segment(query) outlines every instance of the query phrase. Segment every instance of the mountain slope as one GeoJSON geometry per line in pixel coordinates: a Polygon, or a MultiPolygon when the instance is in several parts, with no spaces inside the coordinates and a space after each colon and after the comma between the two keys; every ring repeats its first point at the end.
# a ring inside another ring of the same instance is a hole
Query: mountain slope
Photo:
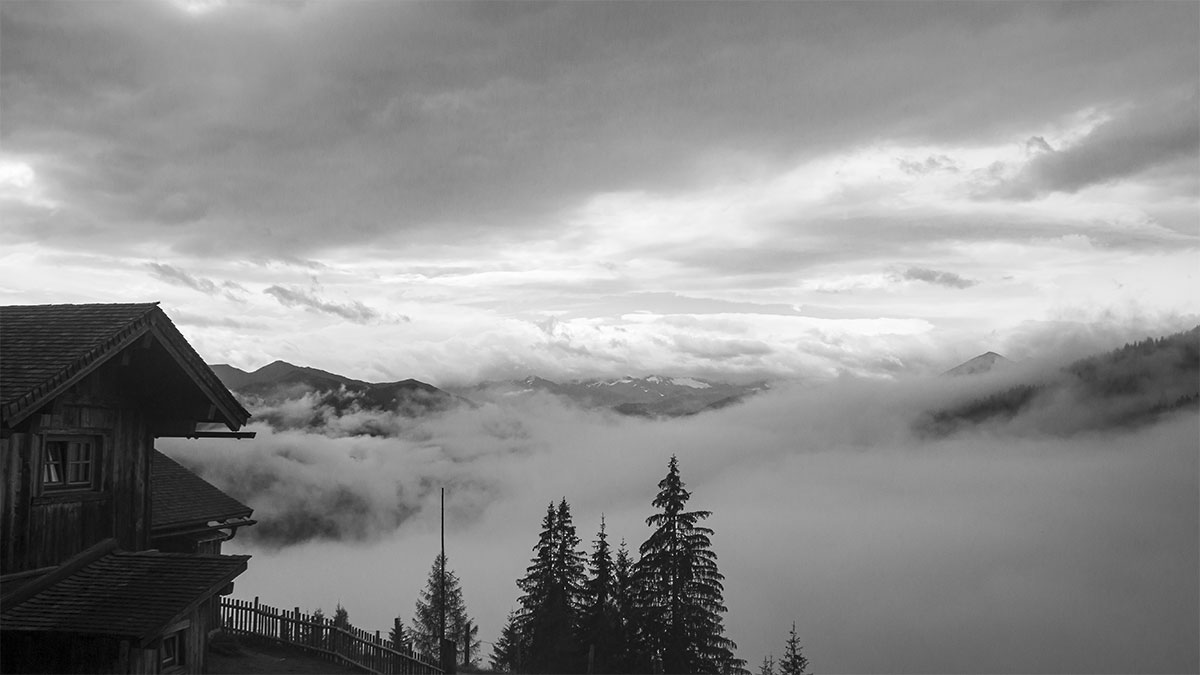
{"type": "Polygon", "coordinates": [[[913,428],[919,435],[939,437],[982,424],[1024,424],[1031,430],[1045,433],[1068,434],[1084,430],[1100,430],[1144,424],[1177,410],[1196,409],[1200,399],[1200,325],[1190,330],[1160,338],[1148,338],[1105,353],[1077,360],[1056,372],[1049,373],[1042,381],[1015,385],[963,403],[926,413],[914,422],[913,428]]]}
{"type": "Polygon", "coordinates": [[[1014,365],[1012,361],[994,352],[988,351],[944,372],[943,376],[958,376],[979,374],[1005,368],[1014,365]]]}
{"type": "Polygon", "coordinates": [[[456,392],[469,397],[485,399],[548,394],[564,398],[581,407],[612,409],[621,414],[646,417],[674,417],[690,415],[733,404],[769,387],[764,383],[738,385],[695,378],[651,375],[641,378],[626,376],[622,378],[579,380],[562,383],[534,376],[519,380],[485,382],[456,392]]]}
{"type": "Polygon", "coordinates": [[[282,361],[276,361],[250,373],[225,364],[211,366],[220,380],[239,396],[256,417],[277,426],[295,426],[285,422],[283,417],[273,413],[272,409],[286,402],[309,398],[314,412],[306,426],[314,426],[320,418],[318,410],[327,409],[336,416],[355,410],[394,412],[409,416],[417,416],[447,409],[455,405],[471,403],[429,384],[413,379],[384,383],[369,383],[314,368],[298,366],[282,361]]]}

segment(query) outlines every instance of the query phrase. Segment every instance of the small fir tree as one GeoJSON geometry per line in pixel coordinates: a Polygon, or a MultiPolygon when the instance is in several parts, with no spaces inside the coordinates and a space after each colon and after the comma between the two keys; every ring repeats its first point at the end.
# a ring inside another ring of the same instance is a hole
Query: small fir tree
{"type": "Polygon", "coordinates": [[[401,618],[397,617],[393,623],[393,627],[389,631],[388,641],[392,649],[399,651],[405,651],[408,649],[409,641],[408,635],[404,629],[401,618]]]}
{"type": "Polygon", "coordinates": [[[763,658],[762,663],[759,668],[758,675],[775,675],[773,655],[769,654],[763,658]]]}
{"type": "Polygon", "coordinates": [[[310,633],[311,639],[311,644],[318,646],[324,645],[326,630],[325,626],[326,620],[322,608],[316,608],[311,617],[313,625],[310,633]]]}
{"type": "Polygon", "coordinates": [[[804,675],[808,666],[808,660],[803,654],[802,648],[797,637],[795,622],[793,621],[790,633],[786,643],[783,657],[779,660],[779,675],[804,675]]]}
{"type": "Polygon", "coordinates": [[[422,590],[416,604],[409,636],[415,648],[427,658],[437,658],[441,651],[440,638],[443,602],[441,576],[445,572],[445,639],[452,641],[460,655],[469,652],[463,648],[470,639],[470,654],[478,654],[479,642],[469,629],[469,625],[474,623],[468,615],[460,582],[455,572],[447,567],[447,559],[440,552],[435,558],[427,580],[426,588],[422,590]]]}
{"type": "Polygon", "coordinates": [[[338,602],[333,619],[333,626],[344,630],[349,627],[349,619],[348,610],[345,608],[338,602]]]}
{"type": "Polygon", "coordinates": [[[490,660],[490,666],[493,671],[500,672],[514,673],[521,672],[520,645],[520,637],[518,627],[518,614],[515,610],[509,612],[504,626],[498,639],[493,645],[493,649],[490,660]]]}
{"type": "Polygon", "coordinates": [[[636,616],[635,595],[633,585],[633,563],[630,557],[626,542],[623,538],[618,547],[614,565],[614,601],[618,619],[617,632],[614,649],[614,666],[617,672],[635,672],[646,669],[636,665],[646,661],[640,658],[639,650],[632,638],[635,634],[636,616]]]}

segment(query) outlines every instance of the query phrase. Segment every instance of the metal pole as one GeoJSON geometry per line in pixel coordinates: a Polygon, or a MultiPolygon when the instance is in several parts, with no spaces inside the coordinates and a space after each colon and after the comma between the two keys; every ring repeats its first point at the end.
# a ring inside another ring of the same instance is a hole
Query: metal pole
{"type": "Polygon", "coordinates": [[[446,563],[445,552],[445,512],[444,508],[445,494],[444,486],[441,490],[441,568],[440,573],[441,607],[439,629],[439,652],[440,660],[444,665],[445,659],[445,641],[446,607],[447,603],[446,592],[446,580],[445,567],[446,563]]]}

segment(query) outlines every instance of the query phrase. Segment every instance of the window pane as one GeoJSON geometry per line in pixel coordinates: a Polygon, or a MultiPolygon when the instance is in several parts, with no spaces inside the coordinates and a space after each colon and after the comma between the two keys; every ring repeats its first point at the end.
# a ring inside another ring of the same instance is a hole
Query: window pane
{"type": "Polygon", "coordinates": [[[163,638],[161,657],[161,665],[166,666],[175,665],[181,662],[178,651],[180,635],[177,633],[163,638]]]}
{"type": "Polygon", "coordinates": [[[63,442],[53,441],[45,443],[45,457],[43,479],[44,484],[61,484],[63,480],[63,473],[62,469],[63,457],[63,442]]]}
{"type": "Polygon", "coordinates": [[[91,488],[95,474],[93,467],[98,455],[98,446],[91,437],[60,437],[56,439],[52,437],[44,442],[45,456],[42,481],[44,487],[57,489],[70,488],[91,488]]]}

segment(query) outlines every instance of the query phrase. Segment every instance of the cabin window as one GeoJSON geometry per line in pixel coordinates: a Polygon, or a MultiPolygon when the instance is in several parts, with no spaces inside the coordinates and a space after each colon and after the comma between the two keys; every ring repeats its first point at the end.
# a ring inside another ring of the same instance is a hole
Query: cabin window
{"type": "Polygon", "coordinates": [[[98,438],[90,436],[47,436],[44,443],[42,482],[43,489],[50,491],[57,490],[69,490],[92,489],[95,485],[99,459],[99,445],[98,438]]]}
{"type": "Polygon", "coordinates": [[[161,668],[165,669],[170,667],[181,666],[185,664],[184,656],[184,648],[183,631],[179,631],[163,637],[160,649],[160,660],[161,668]]]}

